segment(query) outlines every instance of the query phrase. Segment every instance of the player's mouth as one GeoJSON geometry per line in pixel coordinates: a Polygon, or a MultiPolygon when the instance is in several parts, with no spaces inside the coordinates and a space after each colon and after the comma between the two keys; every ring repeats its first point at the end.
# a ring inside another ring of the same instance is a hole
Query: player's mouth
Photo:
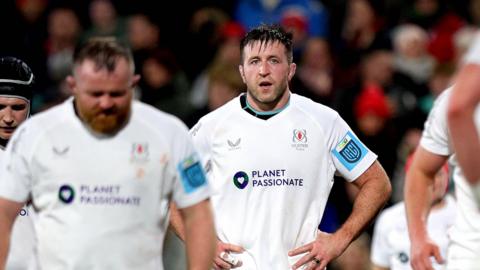
{"type": "Polygon", "coordinates": [[[259,83],[260,88],[265,89],[269,89],[273,84],[271,82],[265,81],[263,81],[259,83]]]}
{"type": "Polygon", "coordinates": [[[0,127],[0,131],[1,130],[6,133],[13,133],[15,131],[16,127],[0,127]]]}

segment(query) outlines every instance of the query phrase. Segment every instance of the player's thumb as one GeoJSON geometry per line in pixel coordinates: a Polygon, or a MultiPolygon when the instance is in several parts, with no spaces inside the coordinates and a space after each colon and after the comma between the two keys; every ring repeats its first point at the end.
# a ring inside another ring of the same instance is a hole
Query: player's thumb
{"type": "Polygon", "coordinates": [[[226,247],[227,250],[235,252],[240,253],[244,251],[244,248],[240,246],[231,244],[228,244],[226,247]]]}
{"type": "Polygon", "coordinates": [[[434,246],[433,250],[433,254],[437,263],[442,264],[444,263],[444,260],[441,255],[438,246],[434,246]]]}

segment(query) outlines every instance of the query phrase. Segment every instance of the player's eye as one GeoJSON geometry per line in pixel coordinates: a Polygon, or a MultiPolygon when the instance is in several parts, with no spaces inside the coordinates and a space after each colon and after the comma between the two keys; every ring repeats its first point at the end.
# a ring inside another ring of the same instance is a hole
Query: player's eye
{"type": "Polygon", "coordinates": [[[13,105],[11,106],[12,110],[17,111],[21,111],[25,109],[26,107],[26,105],[24,104],[20,104],[16,105],[13,105]]]}

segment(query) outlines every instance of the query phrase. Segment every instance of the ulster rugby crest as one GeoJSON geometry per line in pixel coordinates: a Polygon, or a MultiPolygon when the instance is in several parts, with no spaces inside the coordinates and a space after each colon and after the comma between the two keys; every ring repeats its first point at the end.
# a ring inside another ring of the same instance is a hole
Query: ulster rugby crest
{"type": "Polygon", "coordinates": [[[149,152],[148,143],[134,143],[132,144],[131,155],[131,162],[138,163],[144,163],[148,161],[149,159],[149,152]]]}
{"type": "Polygon", "coordinates": [[[294,129],[293,131],[292,146],[298,150],[303,150],[308,147],[307,141],[308,143],[307,135],[307,131],[304,129],[294,129]]]}

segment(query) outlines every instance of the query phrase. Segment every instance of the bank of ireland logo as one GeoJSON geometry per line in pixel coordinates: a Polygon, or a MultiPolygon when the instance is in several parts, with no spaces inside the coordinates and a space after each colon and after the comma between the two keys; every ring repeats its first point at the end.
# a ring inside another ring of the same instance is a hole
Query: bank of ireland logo
{"type": "Polygon", "coordinates": [[[244,172],[242,171],[240,171],[236,173],[233,178],[233,181],[236,187],[240,189],[243,189],[248,185],[249,179],[248,175],[244,172]]]}
{"type": "Polygon", "coordinates": [[[73,188],[71,186],[67,185],[62,185],[59,190],[58,195],[59,200],[63,202],[64,203],[68,204],[72,203],[75,197],[75,192],[73,188]]]}

